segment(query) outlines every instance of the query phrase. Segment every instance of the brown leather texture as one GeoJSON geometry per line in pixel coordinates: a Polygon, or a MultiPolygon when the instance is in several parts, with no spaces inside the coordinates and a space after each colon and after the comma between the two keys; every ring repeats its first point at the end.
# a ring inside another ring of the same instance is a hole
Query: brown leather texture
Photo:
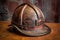
{"type": "Polygon", "coordinates": [[[39,25],[45,21],[44,16],[42,12],[39,8],[32,4],[30,4],[24,3],[26,4],[22,4],[17,7],[14,12],[12,19],[12,23],[17,25],[18,26],[22,25],[25,26],[29,26],[32,27],[30,26],[34,27],[35,25],[39,25]]]}

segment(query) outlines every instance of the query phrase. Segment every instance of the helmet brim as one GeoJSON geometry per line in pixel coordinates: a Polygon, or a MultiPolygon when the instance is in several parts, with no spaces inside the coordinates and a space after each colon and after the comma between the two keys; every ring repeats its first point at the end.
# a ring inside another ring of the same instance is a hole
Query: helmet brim
{"type": "Polygon", "coordinates": [[[12,25],[15,29],[16,27],[16,31],[17,30],[23,34],[27,35],[28,36],[42,36],[50,33],[51,31],[51,29],[46,25],[44,24],[41,26],[45,27],[43,29],[39,28],[41,29],[31,30],[23,30],[16,26],[17,25],[12,25]]]}

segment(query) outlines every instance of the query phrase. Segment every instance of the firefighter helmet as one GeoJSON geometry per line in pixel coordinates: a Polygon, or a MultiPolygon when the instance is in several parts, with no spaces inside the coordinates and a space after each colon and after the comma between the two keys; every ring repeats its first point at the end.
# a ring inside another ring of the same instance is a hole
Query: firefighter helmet
{"type": "Polygon", "coordinates": [[[39,36],[44,35],[50,33],[50,28],[45,25],[44,23],[45,19],[43,14],[41,10],[37,7],[35,5],[31,4],[24,3],[24,4],[19,5],[15,10],[13,15],[12,18],[12,23],[11,21],[12,26],[13,26],[20,32],[26,35],[33,36],[39,36]]]}

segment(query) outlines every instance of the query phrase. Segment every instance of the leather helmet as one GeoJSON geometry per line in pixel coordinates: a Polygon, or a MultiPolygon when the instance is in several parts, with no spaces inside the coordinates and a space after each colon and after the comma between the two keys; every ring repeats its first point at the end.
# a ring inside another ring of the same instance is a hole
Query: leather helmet
{"type": "Polygon", "coordinates": [[[50,28],[48,27],[44,24],[45,20],[44,16],[42,12],[39,8],[32,4],[24,3],[20,5],[16,8],[12,17],[12,20],[11,25],[14,27],[20,32],[26,35],[31,36],[39,36],[44,35],[50,33],[50,28]]]}

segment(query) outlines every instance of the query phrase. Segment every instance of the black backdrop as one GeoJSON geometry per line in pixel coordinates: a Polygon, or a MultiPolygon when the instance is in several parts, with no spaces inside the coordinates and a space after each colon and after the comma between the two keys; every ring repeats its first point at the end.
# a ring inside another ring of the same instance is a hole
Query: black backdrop
{"type": "MultiPolygon", "coordinates": [[[[25,2],[26,3],[27,2],[27,3],[31,3],[37,6],[37,7],[39,7],[42,11],[44,13],[44,16],[45,16],[46,22],[60,22],[60,1],[59,0],[3,0],[2,1],[0,0],[0,6],[2,6],[3,5],[3,6],[6,6],[4,8],[9,10],[7,10],[8,13],[7,14],[10,15],[9,17],[7,16],[8,18],[7,19],[11,18],[12,13],[12,15],[15,9],[19,5],[25,2]],[[4,5],[3,4],[4,4],[4,5]]],[[[1,20],[1,16],[0,16],[0,20],[1,20]]],[[[5,17],[4,18],[6,19],[5,17]]],[[[0,8],[1,9],[1,7],[0,8]]],[[[3,9],[2,10],[3,10],[3,9]]],[[[1,11],[1,10],[0,10],[1,11]]],[[[5,14],[5,13],[4,14],[5,14]]],[[[0,14],[1,15],[1,14],[0,14]]]]}

